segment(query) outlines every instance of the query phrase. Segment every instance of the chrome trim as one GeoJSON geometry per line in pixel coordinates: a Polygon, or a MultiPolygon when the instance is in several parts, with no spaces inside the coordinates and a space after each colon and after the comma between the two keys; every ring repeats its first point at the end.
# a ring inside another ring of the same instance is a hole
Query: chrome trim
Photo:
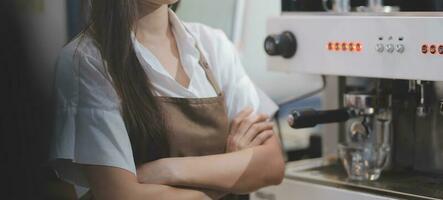
{"type": "Polygon", "coordinates": [[[433,177],[411,172],[384,172],[379,181],[371,182],[359,182],[347,180],[347,176],[343,168],[333,159],[328,160],[322,159],[314,159],[295,162],[288,164],[286,172],[286,178],[299,181],[326,186],[340,188],[347,190],[367,193],[401,199],[435,200],[443,199],[443,177],[433,177]]]}

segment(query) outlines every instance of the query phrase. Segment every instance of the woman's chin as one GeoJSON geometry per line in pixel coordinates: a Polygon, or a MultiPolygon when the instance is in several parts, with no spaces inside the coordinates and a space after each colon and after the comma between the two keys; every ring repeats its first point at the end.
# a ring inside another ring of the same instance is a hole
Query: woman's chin
{"type": "Polygon", "coordinates": [[[145,1],[153,4],[162,5],[169,4],[167,5],[173,4],[179,1],[177,0],[143,0],[145,1]]]}

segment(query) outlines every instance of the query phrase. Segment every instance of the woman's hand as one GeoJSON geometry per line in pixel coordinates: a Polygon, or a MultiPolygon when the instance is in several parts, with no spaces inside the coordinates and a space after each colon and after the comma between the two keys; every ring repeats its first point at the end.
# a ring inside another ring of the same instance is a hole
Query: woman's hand
{"type": "Polygon", "coordinates": [[[252,113],[254,109],[250,108],[247,108],[240,112],[237,116],[232,122],[230,126],[230,131],[227,142],[226,152],[228,153],[237,151],[261,145],[274,135],[272,122],[268,122],[269,116],[262,114],[257,115],[252,113]]]}
{"type": "MultiPolygon", "coordinates": [[[[240,112],[232,122],[230,127],[230,131],[227,142],[226,154],[227,153],[235,152],[249,148],[258,146],[263,144],[274,135],[272,122],[266,122],[270,118],[266,115],[262,114],[257,115],[252,113],[254,111],[250,108],[247,108],[240,112]]],[[[162,159],[143,164],[143,165],[137,168],[137,176],[140,183],[166,185],[179,185],[182,181],[176,177],[181,177],[174,169],[175,163],[181,158],[170,158],[168,159],[162,159]]]]}
{"type": "MultiPolygon", "coordinates": [[[[215,195],[220,197],[227,193],[234,193],[239,194],[248,193],[264,186],[279,184],[282,180],[284,169],[284,164],[280,145],[276,136],[272,130],[274,123],[267,122],[268,116],[252,114],[252,109],[249,108],[242,111],[231,124],[230,131],[227,143],[227,153],[222,154],[194,157],[167,158],[143,164],[137,168],[138,183],[147,184],[166,185],[176,187],[205,188],[213,191],[215,195]],[[264,168],[267,173],[262,173],[264,168]]],[[[214,197],[209,193],[204,192],[207,196],[214,197]]]]}

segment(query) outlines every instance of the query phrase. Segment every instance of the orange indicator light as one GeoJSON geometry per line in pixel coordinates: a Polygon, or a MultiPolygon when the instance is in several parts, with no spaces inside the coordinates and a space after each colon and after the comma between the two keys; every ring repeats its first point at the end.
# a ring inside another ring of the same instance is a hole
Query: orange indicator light
{"type": "Polygon", "coordinates": [[[428,47],[429,46],[425,44],[423,45],[422,46],[421,50],[423,54],[427,54],[429,50],[428,47]]]}
{"type": "Polygon", "coordinates": [[[347,51],[348,49],[347,43],[343,42],[342,45],[341,49],[344,51],[347,51]]]}
{"type": "Polygon", "coordinates": [[[327,46],[327,49],[330,51],[334,50],[334,47],[332,42],[329,42],[327,46]]]}
{"type": "Polygon", "coordinates": [[[356,51],[358,52],[362,51],[363,47],[364,46],[360,43],[356,43],[355,48],[356,51]]]}
{"type": "Polygon", "coordinates": [[[435,54],[437,51],[437,47],[435,45],[431,45],[430,48],[430,52],[431,54],[435,54]]]}
{"type": "Polygon", "coordinates": [[[438,47],[438,51],[440,55],[441,53],[443,56],[443,45],[441,45],[438,47]]]}
{"type": "Polygon", "coordinates": [[[338,43],[335,43],[335,49],[336,51],[340,51],[340,43],[336,42],[338,43]]]}
{"type": "Polygon", "coordinates": [[[348,46],[349,51],[352,51],[350,52],[354,51],[355,48],[354,43],[350,42],[352,43],[349,43],[349,48],[348,46]]]}
{"type": "MultiPolygon", "coordinates": [[[[363,51],[363,44],[359,42],[328,42],[326,46],[327,50],[331,51],[335,51],[352,52],[359,52],[363,51]]],[[[443,52],[443,48],[442,46],[442,50],[443,52]]]]}

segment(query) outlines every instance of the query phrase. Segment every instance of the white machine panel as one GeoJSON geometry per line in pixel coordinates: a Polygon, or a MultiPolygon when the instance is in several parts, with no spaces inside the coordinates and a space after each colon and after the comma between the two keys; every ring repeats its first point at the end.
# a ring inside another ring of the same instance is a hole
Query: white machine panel
{"type": "Polygon", "coordinates": [[[268,66],[271,70],[317,74],[382,78],[443,81],[443,13],[405,13],[376,15],[372,14],[351,14],[341,15],[310,13],[301,13],[295,14],[291,13],[269,19],[267,29],[269,35],[280,34],[285,31],[292,32],[297,41],[297,50],[294,56],[288,59],[278,56],[268,56],[268,66]]]}

